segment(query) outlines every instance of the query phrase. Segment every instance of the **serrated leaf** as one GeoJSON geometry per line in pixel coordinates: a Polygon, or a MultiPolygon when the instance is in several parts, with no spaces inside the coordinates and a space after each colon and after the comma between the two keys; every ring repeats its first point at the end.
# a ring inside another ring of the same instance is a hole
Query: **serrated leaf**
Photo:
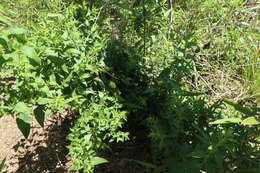
{"type": "Polygon", "coordinates": [[[241,124],[246,125],[259,125],[260,123],[255,117],[249,117],[245,119],[241,122],[241,124]]]}
{"type": "Polygon", "coordinates": [[[101,164],[107,163],[109,162],[105,159],[100,157],[94,157],[91,159],[91,163],[93,166],[101,164]]]}
{"type": "Polygon", "coordinates": [[[45,106],[44,105],[40,105],[34,110],[34,114],[37,121],[41,126],[42,127],[44,127],[45,111],[44,113],[45,106]]]}
{"type": "Polygon", "coordinates": [[[17,115],[16,118],[16,122],[19,129],[21,131],[25,138],[28,138],[30,132],[30,128],[32,120],[31,119],[28,115],[21,113],[17,115]]]}
{"type": "Polygon", "coordinates": [[[213,122],[208,123],[211,124],[220,124],[235,123],[240,123],[241,121],[241,119],[239,118],[226,118],[224,119],[220,119],[213,122]]]}

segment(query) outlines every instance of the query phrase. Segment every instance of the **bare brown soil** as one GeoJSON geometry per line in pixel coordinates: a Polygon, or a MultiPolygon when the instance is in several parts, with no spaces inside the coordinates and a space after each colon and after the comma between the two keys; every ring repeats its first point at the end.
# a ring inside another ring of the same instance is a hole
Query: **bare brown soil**
{"type": "Polygon", "coordinates": [[[45,127],[43,129],[34,119],[31,130],[30,135],[26,140],[17,127],[16,123],[15,118],[9,116],[5,116],[0,119],[0,159],[6,158],[5,169],[8,173],[63,173],[67,172],[68,167],[72,164],[69,160],[67,154],[68,152],[66,147],[68,144],[66,137],[69,131],[72,121],[72,117],[68,116],[62,117],[58,115],[54,115],[47,118],[45,123],[45,127]]]}
{"type": "MultiPolygon", "coordinates": [[[[68,151],[66,147],[69,143],[66,137],[73,122],[73,116],[68,114],[64,116],[57,115],[53,115],[47,118],[46,119],[44,129],[34,119],[29,138],[25,139],[17,127],[15,118],[11,116],[5,116],[0,119],[0,161],[6,157],[5,170],[8,173],[65,173],[69,172],[68,169],[72,164],[68,156],[68,151]]],[[[101,165],[96,168],[94,172],[97,173],[149,173],[149,170],[143,166],[135,162],[136,160],[151,162],[151,154],[149,150],[149,145],[145,132],[141,129],[136,129],[132,134],[132,139],[124,143],[112,144],[109,150],[101,151],[100,155],[108,160],[108,164],[101,165]],[[134,134],[138,132],[138,135],[134,134]]],[[[81,173],[81,170],[76,172],[81,173]]]]}

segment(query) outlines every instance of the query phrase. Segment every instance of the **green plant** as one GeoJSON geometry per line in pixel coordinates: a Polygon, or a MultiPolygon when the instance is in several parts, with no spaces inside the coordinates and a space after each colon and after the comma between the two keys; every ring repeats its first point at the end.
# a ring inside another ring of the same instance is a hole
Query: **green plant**
{"type": "MultiPolygon", "coordinates": [[[[118,65],[114,65],[120,72],[114,76],[119,78],[116,84],[121,90],[122,96],[126,93],[134,93],[138,95],[134,101],[128,98],[126,94],[126,105],[132,105],[126,108],[130,110],[131,118],[135,117],[133,122],[143,122],[134,115],[145,114],[143,118],[147,120],[148,129],[150,129],[150,135],[153,145],[154,157],[156,162],[164,168],[166,172],[198,172],[202,170],[209,172],[215,172],[252,170],[257,170],[257,129],[233,125],[228,125],[224,127],[214,126],[209,123],[213,119],[219,119],[224,116],[222,111],[224,104],[220,101],[213,104],[207,103],[207,99],[202,97],[197,97],[201,94],[189,92],[185,83],[185,79],[193,73],[192,63],[196,56],[200,47],[200,41],[197,34],[201,29],[193,19],[196,14],[187,10],[181,6],[177,6],[174,12],[175,16],[174,21],[177,25],[172,31],[170,39],[174,39],[173,43],[166,37],[168,29],[168,21],[164,20],[159,24],[160,28],[157,33],[147,32],[139,32],[145,30],[145,24],[149,28],[149,20],[156,21],[156,17],[150,18],[145,16],[139,11],[142,21],[139,26],[138,31],[134,32],[134,24],[130,22],[139,17],[137,15],[128,20],[127,27],[131,30],[121,38],[132,38],[124,41],[129,44],[140,45],[135,53],[129,53],[124,50],[129,50],[125,47],[121,54],[115,56],[115,60],[125,57],[136,60],[138,65],[134,65],[137,69],[141,69],[139,75],[142,80],[136,79],[132,69],[131,73],[126,70],[136,63],[127,64],[120,71],[120,60],[118,65]],[[131,84],[135,86],[135,89],[128,88],[124,83],[125,79],[131,80],[131,84]],[[241,145],[235,141],[243,140],[246,142],[241,145]],[[170,46],[166,50],[167,42],[174,47],[170,46]],[[254,136],[249,137],[245,134],[251,134],[254,136]],[[156,45],[160,50],[156,51],[156,45]],[[174,55],[174,60],[171,59],[172,55],[174,55]],[[166,40],[162,40],[156,38],[163,38],[166,40]],[[163,56],[168,57],[162,60],[163,56]],[[245,154],[240,155],[241,151],[245,154]],[[128,34],[132,37],[126,37],[128,34]],[[152,62],[155,57],[155,63],[152,62]],[[136,41],[139,39],[143,41],[136,41]]],[[[203,6],[207,4],[221,16],[227,13],[226,9],[223,11],[218,10],[225,2],[216,7],[208,1],[203,1],[201,6],[192,1],[194,7],[199,9],[202,7],[208,13],[212,12],[210,8],[203,6]]],[[[136,8],[135,14],[138,14],[138,10],[143,8],[142,1],[138,1],[141,2],[136,8]]],[[[217,18],[213,16],[209,21],[213,23],[217,22],[217,18]]],[[[145,7],[152,11],[152,8],[145,3],[145,7]]],[[[252,117],[242,122],[248,124],[247,120],[252,120],[252,117]]],[[[231,48],[226,51],[232,51],[235,49],[231,48]]],[[[114,62],[111,58],[107,62],[114,62]]],[[[163,10],[161,14],[169,11],[163,10]]],[[[215,56],[214,52],[209,54],[215,56]]],[[[223,61],[228,61],[231,59],[226,59],[223,61]]]]}
{"type": "Polygon", "coordinates": [[[218,70],[245,80],[244,86],[253,83],[247,102],[253,105],[257,96],[257,55],[255,18],[252,11],[241,0],[223,1],[225,0],[175,1],[169,0],[71,1],[61,0],[53,2],[47,0],[30,2],[25,0],[12,3],[5,2],[11,10],[0,7],[0,116],[11,114],[16,117],[18,127],[26,137],[30,136],[31,114],[36,118],[40,125],[44,126],[45,117],[55,112],[63,113],[67,109],[72,110],[77,117],[69,135],[69,154],[74,164],[69,170],[82,170],[87,173],[93,172],[95,165],[109,162],[102,157],[101,150],[108,149],[111,142],[122,142],[128,139],[128,132],[141,126],[147,129],[152,151],[153,163],[142,161],[135,162],[158,172],[185,173],[204,171],[211,172],[257,171],[259,134],[257,126],[249,127],[253,124],[257,124],[258,109],[245,107],[226,99],[222,100],[215,98],[220,93],[214,92],[214,87],[222,88],[213,83],[210,74],[218,70]],[[224,102],[233,107],[241,113],[225,107],[224,102]],[[28,12],[23,13],[23,8],[29,8],[28,12]],[[205,93],[205,88],[213,91],[205,93]],[[222,68],[219,64],[226,64],[222,68]],[[19,15],[14,16],[12,12],[19,15]]]}
{"type": "Polygon", "coordinates": [[[69,108],[75,112],[79,117],[68,138],[72,144],[68,146],[71,157],[76,165],[70,169],[83,168],[85,172],[90,172],[93,168],[93,166],[104,162],[104,160],[96,156],[98,150],[104,147],[105,140],[112,141],[123,141],[127,139],[127,133],[120,131],[122,124],[126,119],[126,113],[120,109],[121,107],[116,98],[108,94],[105,90],[106,87],[100,77],[106,70],[102,55],[108,35],[100,33],[99,26],[95,24],[99,11],[93,9],[93,13],[87,12],[89,24],[84,25],[90,29],[83,32],[78,28],[81,22],[75,19],[75,15],[79,7],[77,4],[64,4],[52,10],[56,13],[40,13],[39,15],[43,20],[38,23],[33,23],[29,31],[22,28],[15,28],[5,29],[1,31],[1,41],[0,54],[1,66],[0,73],[2,81],[1,86],[1,115],[12,113],[16,118],[18,127],[22,132],[26,138],[30,135],[31,115],[33,115],[43,127],[45,117],[54,112],[64,113],[65,108],[69,108]],[[78,148],[88,148],[80,153],[78,153],[78,148]],[[81,142],[79,141],[87,139],[89,141],[81,142]],[[25,37],[30,34],[32,37],[25,37]]]}
{"type": "Polygon", "coordinates": [[[6,159],[5,159],[1,161],[0,164],[0,173],[6,173],[4,170],[3,172],[4,168],[4,167],[6,159]]]}
{"type": "Polygon", "coordinates": [[[92,172],[95,165],[108,162],[104,159],[100,158],[96,156],[96,152],[102,149],[106,149],[108,146],[103,141],[112,142],[121,142],[127,140],[127,133],[118,131],[118,128],[122,127],[123,124],[126,119],[126,113],[120,110],[121,107],[114,98],[104,94],[103,92],[95,93],[94,92],[91,94],[96,94],[97,96],[93,98],[91,103],[80,109],[80,118],[75,122],[75,126],[71,130],[71,132],[68,138],[72,143],[67,147],[70,149],[70,155],[75,163],[75,165],[69,169],[72,170],[78,170],[84,168],[84,172],[92,172]]]}
{"type": "Polygon", "coordinates": [[[260,123],[256,118],[257,115],[259,115],[259,109],[255,108],[245,107],[239,104],[235,103],[232,101],[227,99],[223,99],[225,103],[235,108],[235,110],[239,111],[240,113],[245,115],[246,117],[246,118],[242,120],[242,119],[237,117],[235,118],[230,118],[220,119],[210,123],[211,124],[218,124],[235,123],[241,123],[243,125],[259,125],[260,123]]]}

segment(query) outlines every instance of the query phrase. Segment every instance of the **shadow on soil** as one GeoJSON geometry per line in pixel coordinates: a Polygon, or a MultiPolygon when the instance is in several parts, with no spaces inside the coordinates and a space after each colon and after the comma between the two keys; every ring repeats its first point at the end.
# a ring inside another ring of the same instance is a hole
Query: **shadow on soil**
{"type": "Polygon", "coordinates": [[[43,131],[42,127],[35,127],[31,129],[31,134],[29,138],[20,140],[12,149],[16,152],[10,159],[10,163],[8,166],[8,172],[27,173],[63,173],[67,172],[69,161],[67,157],[68,149],[65,147],[68,145],[68,141],[66,137],[69,132],[70,127],[72,126],[73,118],[72,116],[65,116],[65,118],[55,115],[49,120],[48,119],[43,131]]]}

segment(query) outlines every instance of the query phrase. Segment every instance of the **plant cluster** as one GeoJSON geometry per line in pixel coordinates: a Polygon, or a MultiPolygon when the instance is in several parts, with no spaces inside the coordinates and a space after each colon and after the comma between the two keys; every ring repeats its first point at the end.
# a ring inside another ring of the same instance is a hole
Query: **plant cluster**
{"type": "Polygon", "coordinates": [[[79,23],[75,18],[77,5],[60,6],[60,11],[54,11],[57,13],[41,14],[44,19],[33,25],[29,34],[35,35],[30,38],[25,38],[28,31],[22,28],[15,28],[5,29],[1,31],[1,52],[0,56],[1,64],[1,98],[1,115],[7,114],[11,114],[15,115],[18,127],[27,138],[30,132],[30,127],[32,120],[31,115],[34,115],[38,122],[43,126],[45,117],[52,113],[58,112],[63,113],[65,109],[72,109],[79,118],[67,139],[72,140],[69,148],[71,157],[74,161],[76,165],[70,169],[79,169],[84,168],[86,172],[92,170],[93,166],[100,163],[101,158],[96,156],[96,151],[104,146],[103,140],[116,141],[122,141],[127,138],[127,134],[118,130],[126,119],[126,113],[120,109],[121,105],[117,102],[117,98],[111,96],[105,89],[105,85],[100,76],[106,70],[102,54],[105,47],[106,34],[100,33],[99,27],[95,24],[98,11],[93,10],[88,12],[89,18],[89,24],[84,26],[89,28],[84,33],[79,30],[79,23]]]}
{"type": "MultiPolygon", "coordinates": [[[[66,109],[71,109],[77,117],[68,137],[70,143],[68,147],[70,156],[74,164],[69,170],[83,170],[87,173],[93,172],[96,165],[108,162],[105,158],[100,157],[99,151],[109,148],[109,144],[116,142],[123,142],[129,139],[129,131],[140,126],[144,127],[149,131],[147,136],[151,144],[153,163],[149,164],[152,172],[189,173],[203,171],[210,173],[219,172],[257,172],[259,156],[259,132],[258,123],[259,110],[254,103],[252,107],[245,107],[226,99],[210,102],[206,95],[192,88],[189,82],[197,74],[195,70],[197,61],[209,54],[208,61],[225,62],[234,62],[237,57],[240,63],[255,62],[255,54],[252,60],[242,60],[248,54],[253,54],[243,41],[239,42],[239,46],[233,44],[232,40],[236,38],[241,31],[231,29],[238,23],[234,23],[228,28],[224,28],[219,22],[219,18],[228,14],[227,9],[219,10],[223,5],[238,11],[244,4],[239,1],[210,3],[206,0],[197,2],[162,0],[78,1],[60,0],[54,3],[45,0],[35,5],[37,13],[21,16],[21,19],[28,18],[31,23],[25,24],[23,28],[13,26],[11,14],[1,15],[0,48],[0,115],[13,114],[16,118],[18,127],[25,137],[29,136],[32,119],[31,115],[35,116],[40,125],[44,127],[44,118],[50,114],[58,112],[62,114],[66,109]],[[218,41],[203,32],[210,24],[227,34],[222,39],[227,37],[230,42],[225,49],[224,53],[219,54],[223,46],[223,40],[218,41]],[[206,48],[209,44],[203,44],[202,36],[216,41],[217,48],[213,50],[206,48]],[[216,12],[217,16],[209,16],[208,20],[198,21],[193,19],[203,19],[212,12],[216,12]],[[241,50],[243,55],[235,56],[241,50]]],[[[254,65],[250,65],[249,71],[244,68],[243,74],[253,80],[256,75],[254,65]]]]}

